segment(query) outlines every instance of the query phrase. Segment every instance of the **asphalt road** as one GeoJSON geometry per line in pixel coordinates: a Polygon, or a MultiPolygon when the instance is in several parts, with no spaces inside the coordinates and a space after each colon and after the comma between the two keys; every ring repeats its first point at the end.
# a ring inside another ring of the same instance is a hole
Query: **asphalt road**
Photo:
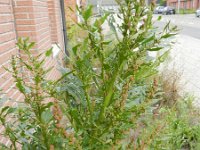
{"type": "Polygon", "coordinates": [[[180,26],[181,30],[181,34],[187,35],[195,38],[200,39],[200,25],[198,29],[198,27],[192,27],[184,25],[185,26],[180,26]]]}

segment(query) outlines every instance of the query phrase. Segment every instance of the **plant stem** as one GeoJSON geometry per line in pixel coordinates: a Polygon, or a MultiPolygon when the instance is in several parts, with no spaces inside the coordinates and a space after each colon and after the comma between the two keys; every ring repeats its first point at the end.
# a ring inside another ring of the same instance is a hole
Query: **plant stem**
{"type": "Polygon", "coordinates": [[[91,105],[90,101],[91,102],[88,92],[87,88],[84,86],[85,96],[86,94],[86,99],[88,107],[90,114],[91,116],[92,114],[92,110],[91,105]]]}
{"type": "Polygon", "coordinates": [[[122,69],[126,61],[123,61],[120,66],[118,70],[114,73],[113,78],[112,78],[108,88],[107,91],[109,92],[107,92],[108,94],[106,95],[104,100],[103,103],[100,113],[99,117],[99,121],[103,121],[102,120],[104,117],[105,110],[106,108],[109,104],[111,100],[111,98],[114,92],[113,87],[114,89],[114,84],[119,73],[122,69]]]}

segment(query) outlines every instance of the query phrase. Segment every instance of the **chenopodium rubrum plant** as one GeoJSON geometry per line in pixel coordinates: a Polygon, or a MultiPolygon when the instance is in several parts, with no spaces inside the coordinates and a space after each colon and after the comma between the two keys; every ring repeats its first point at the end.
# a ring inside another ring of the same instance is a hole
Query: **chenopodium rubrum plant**
{"type": "Polygon", "coordinates": [[[65,67],[61,67],[62,77],[56,81],[47,80],[46,76],[49,74],[51,69],[44,69],[44,65],[47,58],[51,53],[51,49],[46,52],[46,56],[40,54],[35,56],[30,52],[35,43],[28,43],[28,39],[24,40],[19,39],[18,47],[27,58],[25,61],[22,56],[14,56],[11,61],[12,69],[7,69],[13,76],[17,88],[24,97],[24,102],[18,103],[17,107],[5,106],[0,111],[0,121],[4,128],[4,135],[11,140],[10,149],[57,149],[117,149],[121,148],[128,149],[132,147],[128,138],[131,129],[134,133],[139,120],[143,114],[151,109],[153,104],[158,100],[157,93],[157,82],[154,76],[158,71],[158,66],[163,62],[166,57],[168,52],[164,52],[153,60],[148,57],[148,51],[160,51],[164,49],[171,48],[166,44],[166,40],[175,34],[176,28],[171,28],[168,23],[162,31],[157,31],[153,24],[152,17],[153,6],[149,7],[145,7],[145,1],[129,0],[123,1],[116,1],[119,6],[119,13],[117,16],[106,13],[102,16],[94,20],[92,16],[92,7],[78,8],[79,13],[83,22],[76,24],[86,32],[85,38],[70,50],[70,56],[67,57],[68,61],[65,67]],[[112,36],[107,36],[104,32],[104,26],[108,21],[112,36]],[[117,19],[123,23],[118,23],[117,19]]]}
{"type": "Polygon", "coordinates": [[[11,60],[11,69],[5,69],[11,73],[13,77],[14,81],[16,85],[16,89],[21,93],[22,97],[20,101],[14,101],[17,102],[17,106],[5,106],[0,109],[0,126],[4,126],[4,131],[3,136],[10,140],[10,144],[3,143],[2,149],[3,148],[18,150],[17,149],[29,150],[33,149],[34,150],[38,149],[43,150],[64,149],[62,148],[68,149],[68,145],[70,145],[73,141],[73,136],[69,133],[66,132],[65,126],[62,125],[63,116],[58,104],[53,95],[55,94],[53,88],[55,87],[56,81],[47,80],[47,76],[48,76],[52,69],[53,68],[44,69],[45,62],[52,53],[52,49],[49,49],[45,54],[43,53],[37,55],[32,53],[34,51],[30,49],[32,49],[36,43],[32,42],[30,43],[28,38],[26,39],[19,39],[17,45],[23,56],[13,56],[11,60]]]}
{"type": "MultiPolygon", "coordinates": [[[[61,69],[64,76],[56,92],[61,94],[57,98],[63,104],[62,109],[68,117],[71,128],[75,134],[79,143],[83,149],[107,149],[114,148],[114,149],[131,147],[127,138],[132,128],[133,132],[138,122],[138,121],[145,112],[152,108],[152,105],[158,101],[157,93],[158,81],[153,77],[158,71],[158,67],[166,58],[171,45],[165,43],[170,37],[176,34],[176,27],[170,27],[169,22],[161,32],[154,26],[152,13],[154,6],[147,7],[144,0],[129,0],[121,1],[117,0],[119,7],[119,14],[113,15],[106,12],[101,17],[94,19],[91,6],[84,8],[77,8],[82,19],[82,22],[76,24],[87,34],[85,39],[79,40],[75,46],[70,49],[70,54],[66,68],[61,69]],[[162,51],[156,58],[152,59],[148,56],[149,52],[154,51],[162,51]],[[112,36],[108,36],[104,30],[106,22],[109,24],[109,29],[112,36]]],[[[160,16],[157,20],[161,20],[160,16]]]]}

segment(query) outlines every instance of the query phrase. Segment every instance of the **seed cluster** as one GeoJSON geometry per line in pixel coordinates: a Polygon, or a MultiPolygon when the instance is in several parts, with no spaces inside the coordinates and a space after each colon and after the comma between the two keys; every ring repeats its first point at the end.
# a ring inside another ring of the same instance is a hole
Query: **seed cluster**
{"type": "Polygon", "coordinates": [[[70,143],[70,144],[74,144],[75,140],[74,134],[72,133],[67,133],[67,132],[64,127],[61,123],[62,119],[63,119],[63,115],[61,110],[60,108],[57,100],[54,100],[53,113],[54,118],[56,122],[55,127],[56,125],[56,132],[60,132],[64,138],[65,138],[69,139],[70,143]]]}

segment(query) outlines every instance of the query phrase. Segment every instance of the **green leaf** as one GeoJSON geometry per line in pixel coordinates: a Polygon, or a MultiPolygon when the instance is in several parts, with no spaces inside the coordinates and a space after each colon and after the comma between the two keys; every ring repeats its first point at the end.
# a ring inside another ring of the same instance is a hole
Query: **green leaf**
{"type": "Polygon", "coordinates": [[[12,113],[16,111],[18,109],[13,107],[7,106],[5,107],[1,110],[0,116],[1,115],[3,115],[3,117],[6,117],[7,115],[12,113]]]}
{"type": "Polygon", "coordinates": [[[50,49],[46,51],[45,55],[47,56],[45,57],[50,57],[48,56],[52,55],[53,51],[53,48],[50,48],[50,49]]]}
{"type": "Polygon", "coordinates": [[[83,17],[86,22],[92,15],[92,10],[93,6],[91,4],[83,13],[83,17]]]}
{"type": "Polygon", "coordinates": [[[25,92],[25,90],[24,86],[23,86],[21,81],[17,81],[16,86],[22,94],[23,93],[25,92]]]}
{"type": "Polygon", "coordinates": [[[23,42],[22,38],[19,38],[17,44],[16,44],[20,50],[23,50],[23,42]]]}
{"type": "Polygon", "coordinates": [[[41,110],[43,111],[47,109],[48,109],[52,108],[50,107],[53,106],[53,102],[50,102],[43,107],[42,108],[41,110]]]}
{"type": "Polygon", "coordinates": [[[162,18],[162,16],[159,16],[157,19],[159,22],[162,18]]]}
{"type": "Polygon", "coordinates": [[[115,37],[116,37],[119,42],[120,40],[118,33],[118,32],[115,26],[116,21],[113,15],[111,15],[109,20],[108,21],[109,26],[111,30],[115,35],[115,37]]]}
{"type": "Polygon", "coordinates": [[[28,70],[32,71],[33,70],[32,66],[27,64],[25,61],[21,61],[26,67],[28,70]]]}
{"type": "Polygon", "coordinates": [[[154,40],[155,39],[155,35],[153,35],[143,41],[142,44],[143,45],[148,43],[154,40]]]}
{"type": "Polygon", "coordinates": [[[8,106],[6,106],[2,108],[1,111],[0,115],[1,115],[11,107],[8,106]]]}
{"type": "Polygon", "coordinates": [[[80,46],[80,44],[77,45],[72,48],[72,50],[74,55],[77,55],[77,51],[80,46]]]}
{"type": "Polygon", "coordinates": [[[104,41],[103,43],[104,45],[108,45],[113,42],[111,41],[104,41]]]}
{"type": "Polygon", "coordinates": [[[24,39],[24,44],[28,44],[26,43],[31,39],[28,37],[24,39]]]}
{"type": "Polygon", "coordinates": [[[141,66],[136,73],[135,77],[136,75],[136,80],[146,79],[147,78],[157,73],[157,70],[155,70],[153,65],[149,64],[145,64],[141,66]]]}
{"type": "Polygon", "coordinates": [[[158,59],[160,62],[164,62],[169,55],[169,51],[166,51],[165,53],[158,57],[158,59]]]}
{"type": "Polygon", "coordinates": [[[162,38],[167,38],[177,35],[177,33],[168,33],[166,34],[161,37],[162,38]]]}
{"type": "Polygon", "coordinates": [[[60,79],[59,77],[58,81],[57,79],[54,84],[57,84],[61,81],[67,76],[73,73],[75,71],[69,71],[71,72],[67,72],[62,75],[60,79]]]}
{"type": "Polygon", "coordinates": [[[43,122],[47,124],[53,119],[53,116],[51,111],[49,110],[51,109],[48,109],[42,113],[41,117],[43,122]]]}
{"type": "Polygon", "coordinates": [[[162,47],[154,47],[147,50],[150,51],[158,51],[164,48],[162,47]]]}
{"type": "Polygon", "coordinates": [[[7,111],[6,115],[7,114],[10,114],[16,111],[17,109],[18,108],[10,107],[7,111]]]}
{"type": "Polygon", "coordinates": [[[35,42],[32,42],[29,44],[27,49],[30,49],[34,47],[35,46],[35,42]]]}
{"type": "Polygon", "coordinates": [[[78,109],[71,109],[69,113],[70,113],[72,117],[74,122],[75,122],[76,127],[79,128],[81,126],[82,126],[81,120],[80,117],[81,117],[78,111],[76,110],[78,109]]]}
{"type": "Polygon", "coordinates": [[[172,22],[169,21],[165,26],[163,30],[166,31],[168,28],[169,30],[170,23],[172,22]]]}
{"type": "Polygon", "coordinates": [[[96,20],[94,24],[95,27],[100,28],[104,23],[107,18],[110,14],[108,13],[107,12],[104,16],[99,19],[96,20]]]}

